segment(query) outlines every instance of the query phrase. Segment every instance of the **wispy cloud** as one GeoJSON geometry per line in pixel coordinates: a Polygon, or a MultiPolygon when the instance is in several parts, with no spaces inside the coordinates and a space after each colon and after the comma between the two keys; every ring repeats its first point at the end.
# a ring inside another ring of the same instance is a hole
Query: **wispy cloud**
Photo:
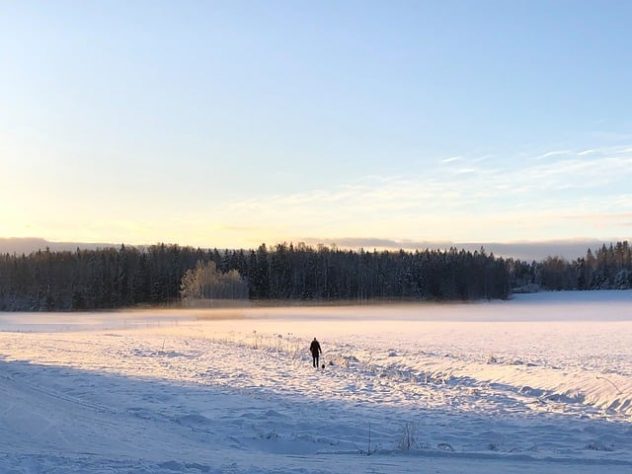
{"type": "Polygon", "coordinates": [[[562,156],[571,154],[573,152],[570,150],[553,150],[555,151],[550,151],[540,155],[535,156],[533,159],[538,160],[542,160],[553,157],[558,156],[562,156]]]}
{"type": "Polygon", "coordinates": [[[464,160],[462,156],[453,156],[440,160],[440,161],[445,164],[460,161],[464,160]]]}
{"type": "Polygon", "coordinates": [[[248,224],[258,228],[268,228],[272,234],[300,237],[309,234],[352,237],[370,232],[384,238],[405,237],[415,241],[462,238],[479,240],[586,235],[612,230],[611,234],[622,227],[613,216],[605,226],[598,225],[596,216],[610,216],[617,205],[619,212],[632,211],[632,201],[611,189],[613,184],[632,182],[632,151],[621,147],[573,151],[555,150],[546,154],[557,159],[547,162],[540,160],[520,160],[519,164],[474,162],[464,157],[450,161],[459,166],[444,168],[439,167],[420,175],[402,176],[371,176],[328,189],[315,189],[293,194],[280,194],[228,203],[218,213],[217,220],[236,226],[248,224]],[[584,215],[584,219],[576,218],[571,226],[565,216],[584,215]]]}
{"type": "MultiPolygon", "coordinates": [[[[81,239],[150,242],[158,235],[166,241],[189,243],[196,245],[249,246],[265,241],[300,240],[308,236],[327,237],[340,244],[342,239],[379,239],[364,243],[369,247],[403,246],[407,249],[426,242],[490,242],[562,238],[578,236],[601,237],[629,234],[632,220],[632,196],[627,188],[632,179],[632,149],[629,145],[615,148],[583,148],[573,152],[555,155],[547,161],[530,159],[528,155],[514,159],[492,159],[481,161],[464,155],[446,165],[426,169],[423,173],[372,175],[351,180],[345,184],[309,189],[300,192],[260,195],[255,198],[207,202],[167,215],[156,208],[126,221],[109,216],[82,227],[81,239]],[[134,235],[134,240],[115,237],[121,235],[134,235]]],[[[57,219],[50,227],[65,229],[66,221],[63,216],[52,215],[49,219],[57,219]]]]}

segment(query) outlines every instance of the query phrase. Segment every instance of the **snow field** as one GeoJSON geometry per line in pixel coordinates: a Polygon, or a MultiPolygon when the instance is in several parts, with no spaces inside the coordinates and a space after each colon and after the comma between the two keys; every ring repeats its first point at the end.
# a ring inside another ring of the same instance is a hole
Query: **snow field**
{"type": "MultiPolygon", "coordinates": [[[[136,315],[113,316],[107,329],[107,316],[98,314],[98,323],[45,332],[19,332],[34,328],[12,320],[12,332],[0,332],[0,399],[7,402],[0,412],[0,472],[530,472],[632,472],[631,399],[632,387],[632,321],[626,320],[627,300],[615,303],[606,322],[588,318],[590,312],[603,313],[603,301],[582,303],[580,319],[562,315],[574,312],[572,303],[520,301],[497,305],[442,306],[434,311],[457,314],[450,320],[414,315],[420,308],[328,308],[247,310],[222,319],[217,312],[189,312],[182,318],[154,314],[142,324],[136,315]],[[306,347],[315,335],[323,345],[326,370],[314,370],[306,347]],[[558,316],[542,322],[542,310],[558,316]],[[538,317],[529,318],[529,307],[538,317]]],[[[41,331],[43,322],[40,315],[35,322],[41,331]]]]}

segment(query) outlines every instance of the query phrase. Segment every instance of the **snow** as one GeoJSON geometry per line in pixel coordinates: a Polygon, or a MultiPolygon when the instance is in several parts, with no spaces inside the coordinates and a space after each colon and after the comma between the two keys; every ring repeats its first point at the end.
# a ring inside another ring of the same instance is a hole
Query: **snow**
{"type": "Polygon", "coordinates": [[[0,313],[0,473],[81,473],[114,472],[146,473],[251,472],[258,473],[441,472],[632,472],[632,291],[522,294],[510,301],[467,304],[429,304],[182,310],[129,311],[76,314],[0,313]],[[325,370],[313,370],[307,347],[315,335],[324,349],[325,370]]]}

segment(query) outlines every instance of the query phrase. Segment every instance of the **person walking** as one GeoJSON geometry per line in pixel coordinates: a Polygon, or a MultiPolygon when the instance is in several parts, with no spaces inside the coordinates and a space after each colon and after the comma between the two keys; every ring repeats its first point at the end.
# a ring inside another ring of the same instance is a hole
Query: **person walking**
{"type": "Polygon", "coordinates": [[[314,337],[313,341],[311,342],[310,349],[313,359],[313,367],[318,369],[319,365],[319,356],[322,352],[321,346],[320,345],[316,338],[314,337]]]}

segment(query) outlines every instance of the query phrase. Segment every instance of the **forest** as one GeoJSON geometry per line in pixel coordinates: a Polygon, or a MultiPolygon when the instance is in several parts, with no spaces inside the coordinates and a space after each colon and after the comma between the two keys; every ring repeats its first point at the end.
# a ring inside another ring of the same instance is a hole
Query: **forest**
{"type": "Polygon", "coordinates": [[[70,252],[37,251],[28,255],[0,254],[0,311],[63,311],[116,308],[143,305],[176,305],[195,282],[198,293],[206,295],[219,294],[201,290],[193,272],[204,273],[207,264],[212,263],[213,278],[236,295],[254,300],[288,300],[317,301],[340,300],[362,301],[375,300],[424,300],[439,301],[491,299],[506,299],[514,292],[549,290],[632,288],[632,260],[629,242],[620,242],[593,251],[588,249],[586,256],[569,262],[558,257],[550,257],[538,263],[499,258],[482,250],[473,252],[455,249],[413,251],[351,251],[321,245],[314,247],[301,244],[280,244],[270,248],[264,244],[253,250],[207,250],[163,244],[142,248],[127,246],[70,252]]]}
{"type": "Polygon", "coordinates": [[[508,268],[505,261],[483,252],[449,251],[387,252],[342,250],[325,246],[282,244],[269,248],[264,244],[253,250],[207,250],[161,244],[141,249],[129,246],[96,250],[77,250],[73,252],[38,251],[27,255],[0,255],[0,310],[78,310],[147,305],[173,304],[180,300],[183,280],[186,274],[200,263],[214,262],[219,271],[226,273],[235,270],[246,283],[248,296],[252,300],[303,300],[307,301],[392,299],[471,300],[483,298],[506,298],[510,291],[508,268]]]}
{"type": "Polygon", "coordinates": [[[595,250],[588,249],[585,256],[571,261],[554,256],[548,257],[542,261],[528,263],[517,260],[507,260],[508,270],[511,276],[511,284],[513,292],[530,291],[541,289],[546,290],[582,290],[605,289],[632,289],[632,250],[627,240],[615,244],[605,245],[595,250]]]}

